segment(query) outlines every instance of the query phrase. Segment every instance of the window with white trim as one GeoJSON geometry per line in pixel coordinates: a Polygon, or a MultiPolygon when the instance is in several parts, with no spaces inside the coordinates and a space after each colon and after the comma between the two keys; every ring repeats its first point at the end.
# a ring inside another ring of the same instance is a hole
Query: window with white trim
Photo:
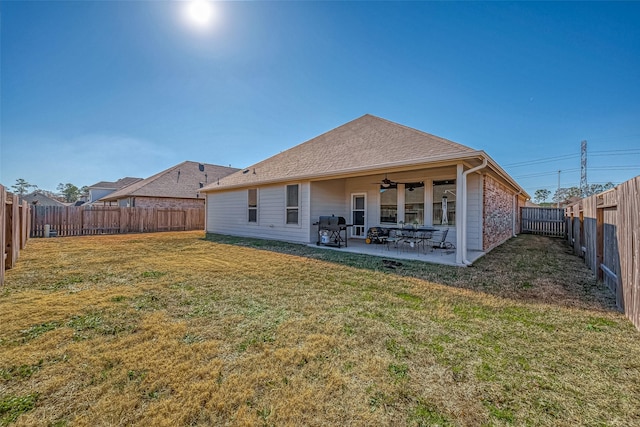
{"type": "Polygon", "coordinates": [[[248,222],[253,223],[257,223],[258,213],[258,189],[248,189],[248,222]]]}
{"type": "Polygon", "coordinates": [[[298,183],[293,185],[286,185],[286,224],[299,224],[299,187],[298,183]]]}

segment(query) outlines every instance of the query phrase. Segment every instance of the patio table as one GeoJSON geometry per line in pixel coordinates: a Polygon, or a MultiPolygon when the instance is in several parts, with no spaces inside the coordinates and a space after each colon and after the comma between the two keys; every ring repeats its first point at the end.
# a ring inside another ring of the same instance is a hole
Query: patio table
{"type": "Polygon", "coordinates": [[[409,247],[414,248],[419,252],[420,243],[421,244],[425,243],[424,242],[432,237],[433,232],[437,231],[434,227],[421,226],[417,227],[411,226],[405,226],[403,227],[384,227],[387,229],[400,231],[402,236],[398,241],[398,245],[403,244],[407,244],[409,247]]]}

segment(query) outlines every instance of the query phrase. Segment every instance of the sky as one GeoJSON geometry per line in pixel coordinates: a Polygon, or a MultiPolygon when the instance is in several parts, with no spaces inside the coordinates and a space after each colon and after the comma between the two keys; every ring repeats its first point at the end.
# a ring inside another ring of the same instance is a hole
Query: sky
{"type": "Polygon", "coordinates": [[[640,2],[321,2],[309,1],[211,2],[210,21],[189,19],[187,1],[1,1],[0,8],[0,183],[10,188],[20,177],[42,189],[54,191],[60,182],[81,186],[128,177],[147,177],[186,160],[244,168],[368,113],[487,152],[532,196],[538,190],[580,185],[581,141],[587,140],[587,183],[622,183],[640,173],[640,2]]]}

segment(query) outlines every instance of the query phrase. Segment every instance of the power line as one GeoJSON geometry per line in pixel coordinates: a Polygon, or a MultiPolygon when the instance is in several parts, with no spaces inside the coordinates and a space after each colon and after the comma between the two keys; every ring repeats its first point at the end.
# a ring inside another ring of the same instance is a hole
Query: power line
{"type": "Polygon", "coordinates": [[[567,155],[545,158],[540,159],[520,162],[509,164],[504,165],[504,167],[516,167],[523,166],[551,161],[564,160],[572,158],[579,157],[579,154],[570,154],[572,155],[567,155]]]}
{"type": "MultiPolygon", "coordinates": [[[[505,167],[517,167],[547,162],[551,161],[568,160],[566,159],[576,158],[581,156],[581,154],[565,154],[565,155],[536,159],[519,162],[508,164],[502,165],[505,167]]],[[[622,149],[618,150],[605,150],[593,151],[588,154],[598,156],[613,156],[635,154],[640,154],[640,149],[622,149]]]]}
{"type": "MultiPolygon", "coordinates": [[[[558,170],[553,170],[555,171],[540,172],[527,175],[523,175],[516,177],[514,177],[515,179],[526,178],[541,176],[544,176],[553,174],[557,174],[558,170]]],[[[581,170],[578,168],[571,168],[569,169],[562,169],[562,172],[573,172],[581,170]]]]}
{"type": "Polygon", "coordinates": [[[589,170],[640,170],[640,166],[604,166],[602,167],[590,167],[589,170]]]}
{"type": "Polygon", "coordinates": [[[604,150],[594,151],[590,152],[590,154],[602,156],[607,155],[615,155],[636,154],[640,154],[640,149],[621,149],[619,150],[604,150]]]}
{"type": "MultiPolygon", "coordinates": [[[[640,166],[603,166],[599,167],[588,167],[588,171],[607,170],[640,170],[640,166]]],[[[516,176],[515,179],[520,179],[552,175],[557,174],[557,170],[552,171],[540,172],[524,175],[516,176]]],[[[570,168],[566,169],[562,169],[562,172],[565,173],[580,171],[580,168],[570,168]]]]}
{"type": "Polygon", "coordinates": [[[634,152],[632,151],[616,153],[598,154],[589,154],[593,157],[604,157],[625,156],[635,156],[640,155],[640,150],[634,152]]]}

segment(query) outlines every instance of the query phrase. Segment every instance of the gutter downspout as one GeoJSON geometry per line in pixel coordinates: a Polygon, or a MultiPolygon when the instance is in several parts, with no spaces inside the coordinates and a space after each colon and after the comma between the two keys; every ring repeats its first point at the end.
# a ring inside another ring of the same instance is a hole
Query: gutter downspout
{"type": "Polygon", "coordinates": [[[486,167],[488,163],[488,159],[485,156],[482,164],[463,172],[462,176],[463,176],[462,182],[463,188],[463,192],[462,197],[463,201],[462,218],[462,243],[461,247],[463,263],[469,267],[472,263],[467,258],[467,191],[467,176],[471,173],[475,172],[486,167]]]}

